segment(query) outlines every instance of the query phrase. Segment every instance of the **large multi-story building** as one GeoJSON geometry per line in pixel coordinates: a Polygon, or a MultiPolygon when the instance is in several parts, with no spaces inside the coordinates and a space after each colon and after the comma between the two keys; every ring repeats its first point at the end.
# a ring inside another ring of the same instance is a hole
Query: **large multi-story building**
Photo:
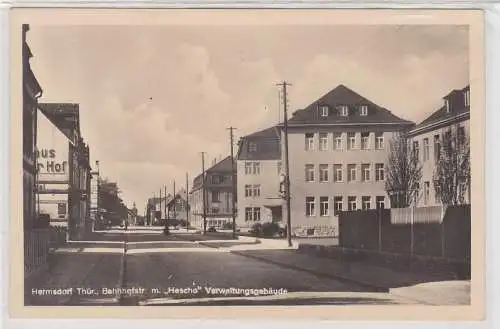
{"type": "Polygon", "coordinates": [[[91,172],[89,148],[80,134],[79,104],[61,103],[43,103],[38,106],[44,115],[63,135],[64,139],[59,150],[53,145],[46,145],[47,149],[38,150],[41,157],[46,150],[47,158],[38,163],[39,171],[44,174],[39,181],[38,192],[39,198],[43,203],[41,210],[50,214],[50,205],[56,203],[58,208],[57,217],[63,215],[62,219],[67,221],[68,232],[70,239],[82,239],[85,233],[91,231],[92,221],[90,214],[91,172]],[[57,156],[62,153],[61,159],[57,156]]]}
{"type": "Polygon", "coordinates": [[[233,166],[237,166],[229,156],[205,170],[205,175],[201,174],[196,177],[193,181],[190,206],[191,210],[191,226],[201,229],[204,229],[204,217],[206,217],[206,228],[212,227],[219,228],[223,227],[227,223],[232,223],[233,211],[233,166]],[[203,193],[205,193],[205,212],[203,204],[203,193]]]}
{"type": "Polygon", "coordinates": [[[37,134],[37,114],[38,100],[42,94],[42,89],[33,72],[30,65],[30,60],[33,56],[29,47],[26,41],[26,35],[29,30],[29,25],[25,24],[22,27],[22,53],[23,81],[22,85],[23,91],[23,117],[22,121],[23,127],[22,131],[23,147],[23,211],[24,229],[32,229],[36,219],[36,200],[35,196],[36,192],[36,148],[37,142],[36,138],[37,134]]]}
{"type": "MultiPolygon", "coordinates": [[[[453,90],[443,98],[443,106],[437,110],[408,133],[412,147],[418,158],[422,166],[422,177],[420,185],[419,195],[417,199],[417,206],[432,206],[441,204],[441,200],[436,192],[434,185],[434,175],[436,171],[436,166],[441,154],[442,143],[447,134],[468,140],[470,135],[469,129],[470,113],[470,86],[466,86],[465,88],[453,90]]],[[[458,187],[464,189],[463,193],[465,198],[465,203],[470,203],[470,187],[466,181],[458,187]]]]}
{"type": "Polygon", "coordinates": [[[261,222],[280,222],[282,218],[283,199],[280,195],[280,175],[282,171],[281,151],[279,131],[275,126],[267,129],[250,134],[241,138],[239,142],[239,147],[237,155],[237,181],[238,185],[237,192],[238,206],[237,227],[244,230],[250,228],[254,223],[261,222]]]}
{"type": "Polygon", "coordinates": [[[406,131],[413,127],[413,123],[398,117],[385,108],[379,106],[343,85],[335,88],[305,108],[294,112],[288,123],[289,153],[291,194],[291,210],[292,230],[295,234],[318,235],[334,235],[338,221],[338,211],[369,209],[379,207],[390,207],[390,202],[385,189],[385,167],[389,151],[388,142],[396,132],[406,131]]]}

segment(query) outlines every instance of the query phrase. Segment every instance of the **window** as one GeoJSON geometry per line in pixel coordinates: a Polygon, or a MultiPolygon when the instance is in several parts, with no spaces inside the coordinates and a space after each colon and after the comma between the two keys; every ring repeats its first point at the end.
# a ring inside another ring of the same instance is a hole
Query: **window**
{"type": "Polygon", "coordinates": [[[434,153],[435,161],[438,161],[440,157],[440,136],[438,135],[434,135],[434,153]]]}
{"type": "Polygon", "coordinates": [[[327,117],[329,113],[329,109],[328,106],[321,106],[320,109],[320,113],[321,117],[327,117]]]}
{"type": "Polygon", "coordinates": [[[334,149],[337,150],[342,150],[343,148],[343,143],[342,134],[340,133],[334,133],[334,149]]]}
{"type": "Polygon", "coordinates": [[[245,197],[250,197],[252,194],[252,185],[245,185],[245,197]]]}
{"type": "Polygon", "coordinates": [[[314,182],[315,178],[314,166],[313,164],[306,164],[305,169],[305,178],[306,182],[314,182]]]}
{"type": "Polygon", "coordinates": [[[349,211],[353,211],[357,209],[356,198],[355,196],[349,196],[348,199],[348,209],[349,211]]]}
{"type": "Polygon", "coordinates": [[[347,136],[348,136],[348,141],[347,139],[348,145],[348,149],[351,150],[355,149],[356,139],[356,137],[354,132],[349,132],[347,136]]]}
{"type": "Polygon", "coordinates": [[[470,90],[466,90],[465,92],[464,90],[464,103],[466,107],[470,106],[470,90]]]}
{"type": "Polygon", "coordinates": [[[320,197],[320,216],[329,216],[329,198],[327,197],[320,197]]]}
{"type": "Polygon", "coordinates": [[[383,133],[376,133],[376,149],[380,150],[384,149],[384,140],[383,133]]]}
{"type": "Polygon", "coordinates": [[[342,172],[342,165],[340,164],[334,164],[334,181],[337,182],[341,182],[343,181],[342,172]]]}
{"type": "Polygon", "coordinates": [[[370,179],[370,164],[362,164],[362,180],[365,181],[369,181],[370,179]]]}
{"type": "Polygon", "coordinates": [[[282,173],[282,163],[283,162],[279,161],[277,163],[277,173],[280,174],[282,173]]]}
{"type": "Polygon", "coordinates": [[[260,208],[258,207],[246,207],[245,210],[245,221],[260,221],[260,208]]]}
{"type": "Polygon", "coordinates": [[[215,214],[219,213],[219,208],[211,208],[210,211],[211,213],[215,214]]]}
{"type": "Polygon", "coordinates": [[[450,107],[450,103],[448,99],[446,99],[444,100],[446,112],[449,113],[451,109],[450,107]]]}
{"type": "Polygon", "coordinates": [[[347,172],[348,178],[347,178],[349,182],[354,181],[356,181],[356,165],[354,164],[348,164],[347,167],[347,172]]]}
{"type": "Polygon", "coordinates": [[[348,116],[348,107],[344,105],[343,105],[339,107],[340,115],[343,116],[348,116]]]}
{"type": "Polygon", "coordinates": [[[326,133],[320,133],[319,136],[319,149],[320,151],[324,151],[328,150],[328,134],[326,133]]]}
{"type": "Polygon", "coordinates": [[[329,180],[328,173],[329,175],[328,166],[327,164],[320,164],[319,167],[319,178],[320,182],[328,182],[329,180]]]}
{"type": "Polygon", "coordinates": [[[306,197],[306,216],[309,217],[315,216],[315,198],[313,197],[306,197]]]}
{"type": "Polygon", "coordinates": [[[465,143],[465,127],[461,126],[460,126],[458,127],[457,128],[457,141],[459,147],[465,143]]]}
{"type": "Polygon", "coordinates": [[[363,196],[362,199],[362,209],[365,210],[369,210],[371,207],[371,197],[369,196],[363,196]]]}
{"type": "Polygon", "coordinates": [[[376,200],[377,209],[385,209],[385,197],[383,196],[378,196],[377,195],[376,200]]]}
{"type": "Polygon", "coordinates": [[[337,196],[335,197],[334,198],[334,213],[336,216],[340,213],[339,212],[343,210],[343,200],[342,196],[337,196]]]}
{"type": "Polygon", "coordinates": [[[413,151],[414,155],[418,160],[419,158],[419,143],[418,141],[414,141],[413,144],[413,151]]]}
{"type": "Polygon", "coordinates": [[[260,197],[260,185],[253,185],[253,196],[256,197],[260,197]]]}
{"type": "Polygon", "coordinates": [[[384,169],[384,164],[379,163],[375,165],[376,171],[376,181],[384,181],[385,177],[384,178],[385,174],[384,169]]]}
{"type": "Polygon", "coordinates": [[[252,162],[245,162],[245,174],[247,175],[252,173],[252,162]]]}
{"type": "Polygon", "coordinates": [[[212,202],[220,202],[220,195],[219,191],[212,191],[212,202]]]}
{"type": "Polygon", "coordinates": [[[253,162],[253,174],[257,175],[260,174],[260,163],[258,162],[253,162]]]}
{"type": "Polygon", "coordinates": [[[429,201],[430,185],[430,183],[428,182],[424,182],[424,205],[427,205],[429,201]]]}
{"type": "Polygon", "coordinates": [[[305,136],[305,149],[308,150],[314,150],[314,134],[312,133],[306,133],[305,136]]]}
{"type": "Polygon", "coordinates": [[[360,108],[361,116],[367,116],[368,114],[368,106],[366,105],[362,105],[360,108]]]}
{"type": "Polygon", "coordinates": [[[58,203],[58,213],[59,217],[63,216],[63,218],[66,214],[66,203],[58,203]]]}
{"type": "Polygon", "coordinates": [[[369,133],[361,133],[361,149],[365,150],[369,149],[369,133]]]}
{"type": "Polygon", "coordinates": [[[257,150],[257,144],[253,142],[250,142],[248,148],[249,152],[256,152],[257,150]]]}
{"type": "Polygon", "coordinates": [[[428,138],[424,138],[423,143],[423,161],[427,161],[429,158],[429,140],[428,138]]]}

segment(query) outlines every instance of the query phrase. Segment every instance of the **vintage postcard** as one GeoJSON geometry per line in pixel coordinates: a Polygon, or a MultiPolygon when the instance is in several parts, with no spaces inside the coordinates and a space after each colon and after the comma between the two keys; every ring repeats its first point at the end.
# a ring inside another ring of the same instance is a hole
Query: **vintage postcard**
{"type": "Polygon", "coordinates": [[[476,10],[224,10],[13,9],[11,22],[12,102],[11,313],[16,317],[244,318],[366,320],[481,320],[484,316],[484,109],[483,11],[476,10]]]}

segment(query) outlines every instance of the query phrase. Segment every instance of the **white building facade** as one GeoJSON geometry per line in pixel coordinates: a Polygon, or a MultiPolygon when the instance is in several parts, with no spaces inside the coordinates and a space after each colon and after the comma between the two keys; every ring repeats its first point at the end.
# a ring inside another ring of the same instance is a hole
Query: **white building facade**
{"type": "Polygon", "coordinates": [[[415,124],[393,115],[390,111],[375,104],[344,86],[340,85],[304,109],[295,112],[288,123],[290,170],[292,231],[297,235],[329,236],[338,234],[338,215],[340,211],[353,211],[361,209],[390,208],[390,201],[385,188],[385,171],[389,148],[389,141],[395,133],[408,130],[415,124]]]}
{"type": "Polygon", "coordinates": [[[280,175],[282,171],[281,151],[279,131],[275,126],[267,129],[251,134],[240,139],[237,160],[237,181],[238,185],[237,190],[238,210],[237,223],[237,227],[243,230],[249,230],[255,223],[274,222],[282,222],[284,201],[280,194],[280,175]]]}
{"type": "MultiPolygon", "coordinates": [[[[434,185],[434,180],[438,161],[440,157],[441,153],[443,139],[446,134],[463,137],[466,141],[470,140],[470,89],[468,85],[465,88],[454,90],[443,98],[443,106],[419,124],[412,130],[408,134],[413,149],[416,153],[422,166],[422,178],[420,184],[419,194],[416,203],[418,207],[434,206],[442,204],[434,185]]],[[[470,186],[466,184],[458,186],[464,190],[465,203],[470,203],[470,186]]]]}

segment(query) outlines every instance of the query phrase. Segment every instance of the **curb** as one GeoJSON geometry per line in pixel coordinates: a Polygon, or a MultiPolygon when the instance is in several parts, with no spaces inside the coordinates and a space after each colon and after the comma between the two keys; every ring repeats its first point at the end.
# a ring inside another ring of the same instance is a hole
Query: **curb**
{"type": "Polygon", "coordinates": [[[231,253],[241,256],[250,258],[282,267],[308,273],[318,277],[327,278],[337,280],[356,285],[365,287],[376,292],[385,292],[389,293],[389,289],[376,285],[357,280],[343,276],[333,274],[329,274],[308,269],[298,266],[272,260],[266,258],[253,255],[246,254],[239,251],[229,251],[231,253]]]}
{"type": "Polygon", "coordinates": [[[118,283],[118,288],[120,288],[120,289],[116,294],[114,300],[113,298],[113,302],[116,302],[120,304],[123,300],[124,295],[121,291],[121,288],[123,288],[124,283],[124,279],[126,268],[126,264],[127,244],[127,237],[125,234],[124,238],[123,247],[123,252],[122,256],[120,269],[118,283]]]}

